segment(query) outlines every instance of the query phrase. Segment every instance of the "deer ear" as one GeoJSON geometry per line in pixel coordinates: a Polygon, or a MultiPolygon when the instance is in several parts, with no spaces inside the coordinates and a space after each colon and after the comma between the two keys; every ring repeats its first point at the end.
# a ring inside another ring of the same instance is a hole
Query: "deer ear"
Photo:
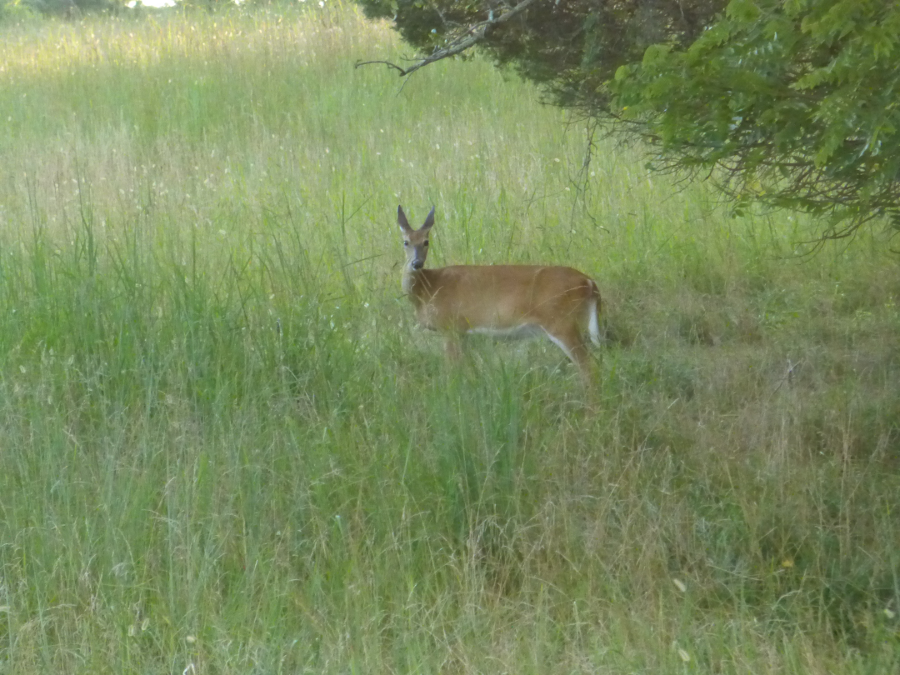
{"type": "Polygon", "coordinates": [[[398,224],[402,231],[408,231],[412,229],[409,224],[406,216],[402,208],[402,206],[398,205],[398,224]]]}
{"type": "Polygon", "coordinates": [[[425,221],[421,229],[424,230],[429,230],[434,226],[434,221],[435,207],[432,208],[425,221]]]}

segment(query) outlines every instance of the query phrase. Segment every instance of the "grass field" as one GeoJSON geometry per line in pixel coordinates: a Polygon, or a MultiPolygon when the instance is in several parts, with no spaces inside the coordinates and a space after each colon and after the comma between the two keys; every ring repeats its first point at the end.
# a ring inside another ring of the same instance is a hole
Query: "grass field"
{"type": "Polygon", "coordinates": [[[0,32],[0,673],[533,673],[886,674],[900,669],[900,260],[878,228],[812,256],[796,257],[816,225],[788,212],[732,218],[703,184],[686,188],[646,172],[638,150],[598,144],[579,200],[585,133],[559,110],[540,105],[534,88],[480,60],[438,63],[405,84],[384,67],[352,68],[356,59],[398,59],[408,52],[383,25],[366,23],[353,9],[331,1],[296,9],[10,24],[0,32]],[[574,266],[596,278],[604,298],[605,346],[597,351],[599,385],[593,401],[581,388],[575,370],[552,343],[472,341],[462,367],[445,364],[440,337],[418,331],[399,284],[403,253],[394,219],[398,202],[418,225],[433,204],[438,217],[430,263],[547,262],[574,266]]]}

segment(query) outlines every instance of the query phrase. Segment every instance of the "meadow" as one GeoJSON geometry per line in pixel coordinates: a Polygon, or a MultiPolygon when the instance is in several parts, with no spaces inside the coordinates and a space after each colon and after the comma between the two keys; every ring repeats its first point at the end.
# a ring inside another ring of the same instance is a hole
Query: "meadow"
{"type": "Polygon", "coordinates": [[[383,66],[352,67],[356,59],[400,59],[409,52],[384,24],[368,23],[352,6],[330,1],[282,8],[7,23],[0,34],[0,673],[535,673],[884,674],[900,671],[900,262],[881,225],[806,255],[817,224],[797,214],[754,212],[734,219],[709,186],[647,173],[641,151],[600,138],[584,171],[585,129],[524,82],[478,58],[430,65],[404,84],[383,66]],[[605,345],[595,351],[598,384],[593,395],[581,388],[576,371],[549,341],[510,343],[473,339],[458,367],[444,361],[441,338],[418,330],[399,283],[403,253],[395,221],[398,202],[418,225],[434,204],[437,215],[429,264],[535,262],[571,265],[596,278],[603,296],[605,345]]]}

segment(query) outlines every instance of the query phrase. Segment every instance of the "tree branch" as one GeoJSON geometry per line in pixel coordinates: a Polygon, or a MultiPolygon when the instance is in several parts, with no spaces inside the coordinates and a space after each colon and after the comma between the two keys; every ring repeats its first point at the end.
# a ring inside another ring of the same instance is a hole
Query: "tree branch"
{"type": "Polygon", "coordinates": [[[387,61],[359,61],[355,64],[356,68],[366,65],[381,63],[398,70],[401,77],[409,76],[415,71],[432,63],[464,52],[482,40],[488,29],[501,25],[522,12],[537,0],[523,0],[496,17],[492,9],[488,18],[467,28],[464,32],[452,39],[446,47],[435,50],[431,55],[418,59],[415,64],[406,69],[387,61]]]}

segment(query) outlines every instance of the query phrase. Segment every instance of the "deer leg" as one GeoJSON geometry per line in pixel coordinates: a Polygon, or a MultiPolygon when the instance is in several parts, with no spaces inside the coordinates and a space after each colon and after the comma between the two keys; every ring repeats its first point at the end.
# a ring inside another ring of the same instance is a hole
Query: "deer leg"
{"type": "Polygon", "coordinates": [[[545,328],[545,332],[552,341],[563,350],[568,357],[577,367],[583,379],[587,382],[591,382],[591,360],[582,335],[577,329],[561,330],[551,332],[545,328]]]}
{"type": "Polygon", "coordinates": [[[463,356],[462,345],[463,336],[455,332],[447,335],[445,343],[445,351],[449,359],[454,362],[459,362],[463,356]]]}

